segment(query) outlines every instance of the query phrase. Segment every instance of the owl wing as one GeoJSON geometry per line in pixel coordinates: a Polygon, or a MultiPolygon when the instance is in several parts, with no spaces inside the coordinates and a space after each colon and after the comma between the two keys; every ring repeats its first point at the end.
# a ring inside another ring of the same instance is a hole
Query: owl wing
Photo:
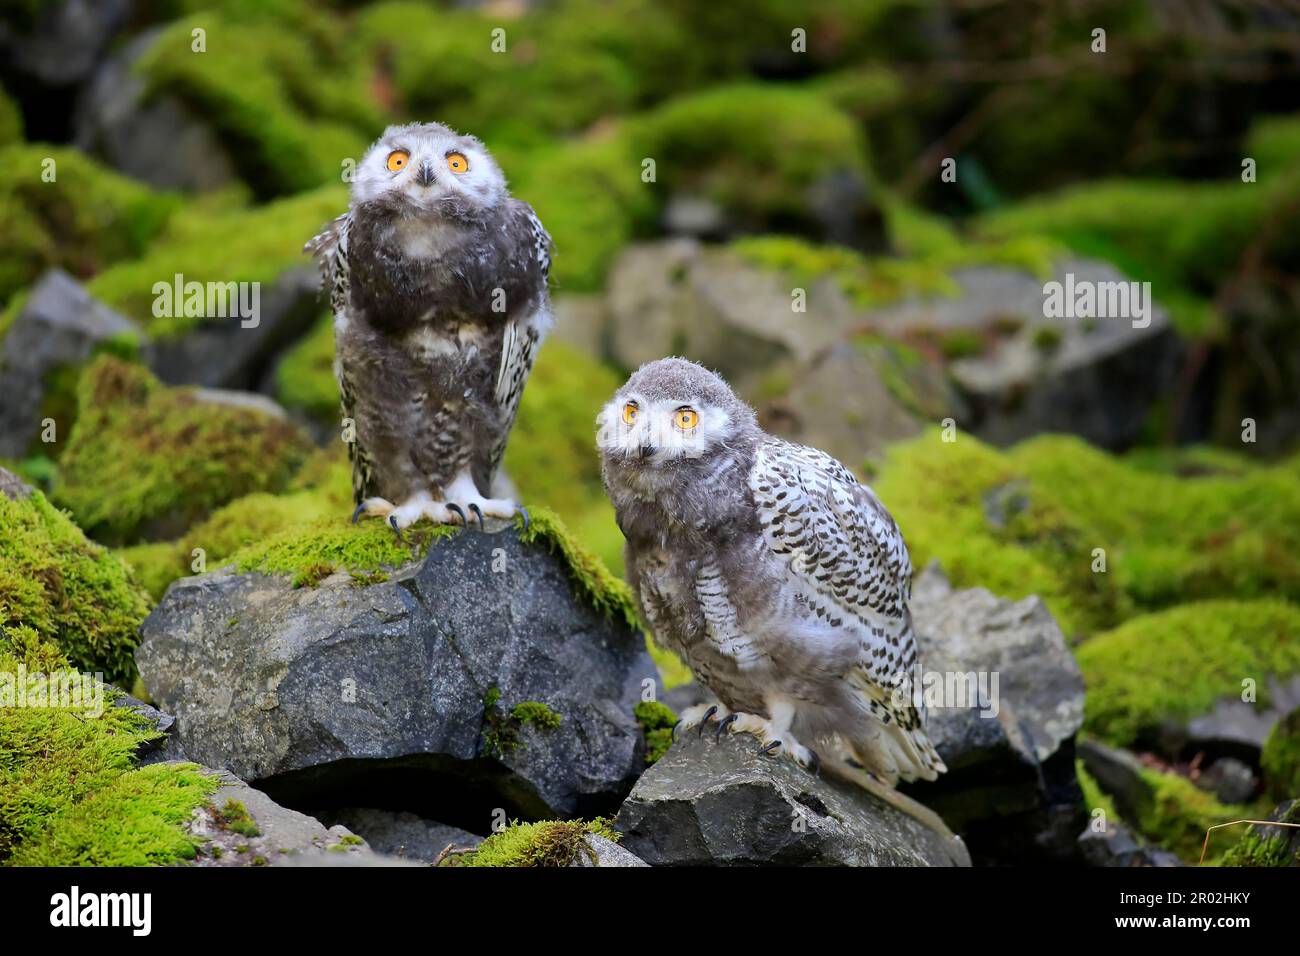
{"type": "Polygon", "coordinates": [[[501,355],[494,387],[494,399],[503,412],[503,426],[491,445],[486,462],[476,471],[475,480],[484,493],[488,493],[492,478],[499,467],[518,409],[525,384],[535,362],[542,338],[550,323],[548,285],[552,240],[528,203],[512,199],[505,231],[513,237],[513,249],[504,259],[515,274],[513,283],[535,293],[536,308],[524,314],[513,315],[504,330],[501,355]]]}
{"type": "MultiPolygon", "coordinates": [[[[349,289],[348,237],[352,219],[349,211],[338,217],[326,226],[304,246],[304,251],[316,257],[322,276],[322,288],[328,295],[336,329],[348,320],[349,289]]],[[[370,496],[374,469],[373,459],[353,431],[353,440],[347,444],[349,458],[352,464],[352,478],[354,501],[358,504],[370,496]]],[[[355,421],[356,392],[349,379],[347,364],[341,351],[336,356],[334,365],[340,393],[342,419],[355,421]]]]}
{"type": "Polygon", "coordinates": [[[860,638],[860,655],[845,677],[866,710],[884,726],[888,753],[883,763],[872,759],[867,765],[888,777],[934,777],[943,766],[924,732],[923,716],[912,699],[919,661],[909,608],[912,568],[908,551],[898,526],[875,494],[836,459],[818,450],[770,438],[760,448],[749,481],[762,521],[762,534],[771,551],[785,559],[788,570],[814,614],[831,627],[852,629],[860,638]]]}

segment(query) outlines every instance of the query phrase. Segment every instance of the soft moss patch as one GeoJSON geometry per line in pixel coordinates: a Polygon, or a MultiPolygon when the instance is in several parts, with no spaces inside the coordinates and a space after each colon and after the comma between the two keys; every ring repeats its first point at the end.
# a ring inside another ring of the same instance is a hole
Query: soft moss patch
{"type": "Polygon", "coordinates": [[[0,492],[0,627],[27,626],[42,639],[56,643],[75,667],[104,673],[108,680],[129,682],[135,670],[132,652],[137,642],[137,627],[150,609],[146,595],[131,577],[124,563],[101,546],[90,541],[70,519],[51,504],[40,491],[14,500],[0,492]]]}
{"type": "Polygon", "coordinates": [[[1300,455],[1273,466],[1253,466],[1241,472],[1183,476],[1133,466],[1069,436],[1042,436],[1001,452],[962,432],[948,443],[936,429],[891,448],[872,483],[899,523],[918,569],[936,557],[958,587],[982,586],[1011,598],[1037,594],[1047,602],[1068,635],[1084,635],[1116,625],[1139,612],[1164,608],[1197,599],[1279,596],[1300,599],[1300,455]],[[1101,559],[1094,549],[1103,549],[1106,571],[1092,571],[1101,559]]]}
{"type": "Polygon", "coordinates": [[[344,22],[304,4],[248,4],[229,14],[211,10],[183,17],[164,29],[135,66],[146,83],[146,96],[165,95],[181,98],[219,134],[242,178],[264,197],[310,188],[340,177],[344,157],[357,159],[382,122],[382,111],[367,94],[365,64],[357,57],[344,22]],[[192,30],[198,26],[206,30],[206,49],[199,54],[192,50],[192,30]]]}
{"type": "Polygon", "coordinates": [[[641,701],[634,707],[634,715],[643,732],[646,750],[645,761],[647,765],[653,764],[667,752],[672,742],[672,729],[676,723],[678,717],[668,706],[656,701],[641,701]]]}
{"type": "Polygon", "coordinates": [[[1222,860],[1224,866],[1271,867],[1294,867],[1300,864],[1300,839],[1295,835],[1300,824],[1300,799],[1293,799],[1268,818],[1279,825],[1250,825],[1238,843],[1227,851],[1222,860]]]}
{"type": "Polygon", "coordinates": [[[242,802],[230,798],[220,809],[214,811],[214,821],[219,828],[251,838],[259,836],[261,831],[258,827],[242,802]]]}
{"type": "Polygon", "coordinates": [[[584,836],[594,834],[616,842],[622,837],[603,817],[590,821],[544,821],[529,823],[514,821],[500,831],[491,835],[473,851],[455,858],[450,865],[481,867],[567,867],[578,861],[584,853],[594,864],[595,854],[585,845],[584,836]]]}
{"type": "Polygon", "coordinates": [[[1282,601],[1262,599],[1251,601],[1204,601],[1134,618],[1113,630],[1096,636],[1077,649],[1076,656],[1086,681],[1085,728],[1111,743],[1126,746],[1153,732],[1162,722],[1183,720],[1212,709],[1215,700],[1241,698],[1248,690],[1256,695],[1261,706],[1267,706],[1269,677],[1300,674],[1300,607],[1282,601]]]}
{"type": "MultiPolygon", "coordinates": [[[[1194,863],[1199,860],[1207,831],[1210,827],[1243,819],[1259,812],[1259,808],[1222,805],[1212,794],[1202,790],[1186,778],[1173,774],[1143,769],[1141,778],[1150,790],[1150,799],[1141,809],[1140,819],[1132,821],[1143,836],[1172,851],[1185,862],[1194,863]]],[[[1242,837],[1242,832],[1227,828],[1214,831],[1205,863],[1221,862],[1223,857],[1242,837]]]]}
{"type": "Polygon", "coordinates": [[[1300,708],[1296,708],[1276,723],[1266,741],[1261,754],[1261,767],[1269,793],[1277,800],[1291,799],[1300,796],[1300,708]]]}
{"type": "Polygon", "coordinates": [[[511,718],[526,726],[531,726],[541,730],[553,730],[559,727],[562,721],[561,715],[554,711],[545,704],[537,701],[524,701],[514,706],[510,712],[511,718]]]}
{"type": "Polygon", "coordinates": [[[385,521],[365,520],[353,524],[347,515],[315,520],[305,525],[295,525],[239,550],[227,560],[241,573],[254,572],[270,575],[289,575],[296,586],[313,586],[335,571],[364,572],[388,568],[397,568],[423,557],[436,540],[454,536],[461,529],[448,525],[432,525],[425,520],[404,530],[403,539],[399,540],[385,521]]]}
{"type": "Polygon", "coordinates": [[[205,319],[181,314],[154,316],[154,283],[173,282],[175,274],[182,275],[186,282],[262,282],[262,293],[283,273],[293,267],[311,268],[310,260],[302,253],[303,244],[348,207],[347,187],[339,183],[249,209],[213,203],[196,203],[173,217],[165,230],[140,258],[107,268],[87,285],[91,294],[139,322],[151,337],[165,339],[182,335],[205,319]]]}
{"type": "Polygon", "coordinates": [[[554,730],[561,725],[563,717],[543,702],[535,701],[523,701],[516,704],[507,712],[502,707],[500,689],[494,686],[485,692],[482,736],[484,753],[489,756],[504,757],[514,752],[521,746],[520,733],[524,727],[531,727],[543,732],[554,730]]]}
{"type": "Polygon", "coordinates": [[[1101,810],[1108,822],[1117,823],[1122,819],[1110,795],[1104,792],[1097,781],[1087,770],[1081,759],[1076,759],[1075,764],[1077,778],[1084,797],[1084,805],[1090,817],[1094,811],[1101,810]]]}
{"type": "MultiPolygon", "coordinates": [[[[131,566],[137,578],[155,600],[159,600],[171,582],[183,576],[219,567],[242,549],[257,545],[284,531],[320,520],[352,513],[349,465],[341,452],[331,448],[315,452],[292,479],[289,490],[281,494],[255,493],[238,499],[218,509],[178,540],[140,544],[119,550],[118,555],[131,566]]],[[[353,576],[374,584],[381,572],[364,571],[353,576]]]]}
{"type": "Polygon", "coordinates": [[[94,273],[113,262],[141,255],[179,205],[178,197],[153,192],[148,187],[108,170],[76,150],[44,144],[15,144],[0,147],[0,166],[8,172],[0,184],[0,302],[37,278],[47,267],[58,266],[81,278],[94,273]]]}
{"type": "MultiPolygon", "coordinates": [[[[146,720],[128,709],[110,706],[116,692],[105,687],[105,707],[99,715],[52,708],[0,707],[0,864],[45,866],[170,864],[194,857],[198,843],[185,829],[194,812],[219,785],[192,764],[160,764],[133,770],[135,749],[159,735],[146,720]]],[[[30,672],[52,672],[68,667],[68,661],[51,641],[44,640],[29,626],[0,628],[0,673],[15,674],[20,663],[30,672]]]]}
{"type": "Polygon", "coordinates": [[[287,421],[246,409],[200,402],[189,389],[164,387],[143,367],[103,357],[87,368],[78,389],[78,418],[61,461],[53,498],[71,510],[91,536],[118,543],[170,536],[191,526],[225,503],[252,492],[281,489],[307,454],[309,442],[287,421]]]}

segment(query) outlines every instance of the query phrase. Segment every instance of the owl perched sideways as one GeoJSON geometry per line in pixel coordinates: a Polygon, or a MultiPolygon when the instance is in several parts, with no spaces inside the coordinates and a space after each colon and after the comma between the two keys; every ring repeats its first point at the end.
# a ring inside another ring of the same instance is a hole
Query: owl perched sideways
{"type": "Polygon", "coordinates": [[[424,516],[441,523],[511,516],[520,510],[513,501],[490,496],[527,377],[551,319],[547,284],[551,240],[529,205],[510,196],[501,170],[481,142],[435,123],[389,127],[356,167],[349,209],[305,246],[320,263],[334,318],[337,375],[344,419],[354,422],[355,441],[349,444],[357,516],[384,516],[397,531],[424,516]]]}
{"type": "Polygon", "coordinates": [[[890,789],[898,780],[933,779],[946,769],[927,736],[912,694],[920,665],[908,606],[912,565],[899,529],[877,497],[844,466],[823,452],[771,437],[759,427],[753,413],[716,374],[686,360],[669,357],[640,367],[597,417],[604,482],[626,539],[626,568],[644,618],[659,643],[678,654],[720,703],[692,708],[682,714],[682,725],[747,731],[760,738],[762,754],[785,753],[806,767],[823,766],[874,791],[934,825],[938,817],[890,789]]]}

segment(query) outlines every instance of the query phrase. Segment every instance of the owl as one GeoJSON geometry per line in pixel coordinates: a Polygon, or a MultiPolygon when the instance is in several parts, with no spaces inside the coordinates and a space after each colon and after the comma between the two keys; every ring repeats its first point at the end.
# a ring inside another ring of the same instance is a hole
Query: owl
{"type": "Polygon", "coordinates": [[[362,516],[384,517],[397,532],[423,516],[440,523],[483,523],[484,515],[509,518],[523,510],[507,497],[493,497],[493,486],[526,381],[551,320],[548,289],[551,240],[530,205],[511,197],[499,166],[480,141],[433,122],[389,127],[354,169],[349,208],[305,246],[318,259],[332,310],[343,418],[355,439],[349,442],[356,520],[362,516]]]}
{"type": "Polygon", "coordinates": [[[752,412],[719,376],[692,362],[670,357],[641,366],[600,412],[597,421],[603,480],[626,540],[626,569],[644,619],[658,643],[680,656],[718,701],[683,711],[680,727],[748,732],[760,740],[759,754],[787,755],[803,766],[847,777],[946,833],[937,816],[891,789],[898,780],[933,779],[946,768],[926,735],[922,711],[912,697],[920,665],[909,609],[911,569],[909,554],[897,525],[876,495],[830,455],[765,434],[752,412]]]}

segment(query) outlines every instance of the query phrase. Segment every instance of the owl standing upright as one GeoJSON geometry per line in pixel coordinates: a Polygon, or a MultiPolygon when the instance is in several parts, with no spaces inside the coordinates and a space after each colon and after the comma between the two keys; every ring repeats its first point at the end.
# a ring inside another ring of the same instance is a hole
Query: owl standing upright
{"type": "Polygon", "coordinates": [[[355,441],[349,443],[357,517],[382,516],[398,531],[424,516],[440,523],[483,521],[483,515],[509,518],[521,510],[512,500],[492,497],[493,485],[527,377],[551,320],[548,289],[550,238],[529,205],[510,196],[500,168],[480,141],[435,123],[389,127],[354,170],[349,209],[305,246],[319,261],[332,308],[343,417],[354,424],[355,441]]]}
{"type": "Polygon", "coordinates": [[[911,564],[900,530],[875,494],[838,461],[821,452],[767,435],[721,377],[683,359],[664,359],[641,366],[600,413],[598,442],[605,485],[626,539],[626,568],[643,616],[657,641],[682,657],[719,702],[684,711],[682,725],[750,732],[760,738],[760,754],[787,754],[806,767],[820,766],[856,782],[947,833],[935,814],[891,790],[897,780],[934,779],[946,769],[925,733],[922,711],[913,697],[919,663],[909,608],[911,564]]]}

